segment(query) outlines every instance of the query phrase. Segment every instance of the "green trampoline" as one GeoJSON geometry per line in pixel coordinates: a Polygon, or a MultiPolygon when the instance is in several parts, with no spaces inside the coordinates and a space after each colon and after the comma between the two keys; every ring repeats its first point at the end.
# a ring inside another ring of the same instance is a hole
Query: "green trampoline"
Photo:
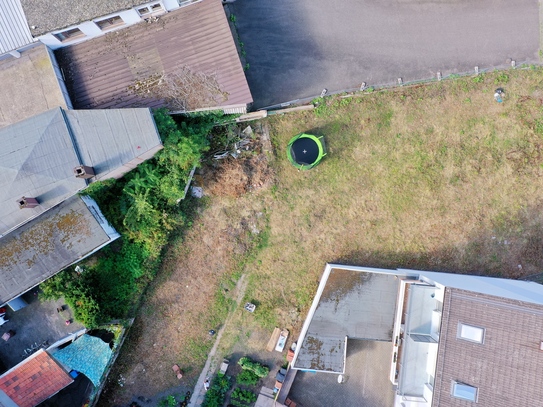
{"type": "Polygon", "coordinates": [[[301,170],[307,170],[316,166],[326,154],[326,149],[323,136],[319,137],[309,134],[301,133],[291,139],[287,147],[287,156],[292,165],[301,170]]]}

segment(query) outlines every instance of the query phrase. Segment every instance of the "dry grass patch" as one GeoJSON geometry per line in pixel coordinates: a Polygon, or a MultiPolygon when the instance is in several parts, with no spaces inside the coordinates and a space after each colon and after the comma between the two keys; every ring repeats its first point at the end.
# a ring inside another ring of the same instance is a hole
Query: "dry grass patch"
{"type": "Polygon", "coordinates": [[[117,403],[137,394],[150,395],[176,384],[170,365],[179,362],[188,373],[185,384],[191,384],[203,363],[210,342],[206,333],[222,314],[210,315],[206,308],[231,303],[233,282],[243,269],[249,282],[245,298],[259,305],[253,315],[236,309],[224,335],[219,357],[241,347],[258,352],[268,329],[277,324],[289,328],[295,337],[311,302],[326,261],[387,268],[399,267],[519,278],[540,272],[543,267],[543,153],[543,78],[541,69],[488,74],[480,78],[467,78],[358,96],[349,99],[333,98],[324,100],[315,111],[266,118],[274,151],[269,180],[275,180],[274,185],[257,193],[246,193],[253,173],[239,162],[230,162],[212,177],[214,195],[183,242],[171,246],[161,278],[156,281],[141,310],[128,345],[111,379],[116,381],[120,371],[134,378],[134,383],[111,391],[109,401],[117,403]],[[292,136],[302,131],[327,137],[328,155],[315,169],[299,172],[287,162],[285,147],[292,136]],[[500,85],[507,91],[504,103],[496,103],[493,98],[494,89],[500,85]],[[265,230],[266,239],[256,238],[265,230]]]}

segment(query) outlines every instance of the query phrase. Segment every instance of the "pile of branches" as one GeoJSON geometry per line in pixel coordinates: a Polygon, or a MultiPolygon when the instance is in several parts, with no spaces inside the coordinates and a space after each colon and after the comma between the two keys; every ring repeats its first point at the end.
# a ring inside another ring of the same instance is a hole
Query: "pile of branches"
{"type": "Polygon", "coordinates": [[[222,91],[217,80],[216,73],[195,72],[187,66],[182,66],[173,72],[169,73],[164,72],[153,74],[143,79],[138,79],[128,88],[139,96],[163,101],[166,107],[171,111],[188,111],[200,108],[217,106],[221,103],[227,100],[228,93],[222,91]]]}

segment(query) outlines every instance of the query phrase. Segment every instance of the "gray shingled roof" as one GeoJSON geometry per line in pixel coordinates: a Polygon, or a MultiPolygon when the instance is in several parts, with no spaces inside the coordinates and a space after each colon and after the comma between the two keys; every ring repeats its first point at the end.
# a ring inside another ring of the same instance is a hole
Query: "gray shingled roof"
{"type": "Polygon", "coordinates": [[[79,0],[75,1],[71,0],[21,0],[22,5],[29,25],[37,27],[31,31],[33,35],[37,36],[96,18],[124,10],[146,3],[148,1],[142,0],[79,0]]]}
{"type": "Polygon", "coordinates": [[[205,101],[204,106],[195,106],[194,109],[222,106],[244,105],[252,102],[252,98],[223,7],[221,0],[204,0],[168,13],[152,23],[141,23],[113,32],[108,33],[98,38],[56,50],[56,55],[65,75],[66,83],[74,107],[78,109],[116,108],[127,107],[158,107],[163,105],[163,101],[138,95],[131,90],[137,80],[145,82],[150,76],[164,72],[172,74],[185,66],[194,72],[211,74],[215,75],[218,84],[226,99],[215,101],[205,101]]]}
{"type": "Polygon", "coordinates": [[[541,370],[543,363],[543,353],[540,349],[540,344],[543,339],[543,306],[470,291],[447,288],[443,305],[442,320],[432,406],[447,407],[465,406],[474,404],[451,397],[451,382],[456,381],[478,388],[478,400],[476,405],[482,407],[509,406],[539,406],[543,397],[543,382],[541,378],[541,370]],[[457,339],[458,322],[486,329],[483,344],[457,339]]]}
{"type": "MultiPolygon", "coordinates": [[[[34,40],[28,26],[23,9],[19,0],[2,0],[0,3],[0,55],[32,43],[34,40]]],[[[35,2],[35,0],[31,0],[30,1],[35,2]]]]}
{"type": "Polygon", "coordinates": [[[57,108],[10,126],[0,129],[0,204],[0,235],[4,234],[18,225],[36,216],[86,187],[87,183],[82,179],[76,178],[73,173],[73,169],[80,164],[61,109],[57,108]],[[20,209],[16,201],[23,196],[36,198],[40,204],[37,208],[20,209]]]}
{"type": "Polygon", "coordinates": [[[162,149],[162,144],[151,113],[148,109],[137,109],[80,110],[68,110],[64,112],[70,126],[82,164],[93,167],[96,174],[95,179],[118,178],[146,159],[152,157],[158,150],[162,149]]]}
{"type": "Polygon", "coordinates": [[[25,292],[111,240],[83,201],[78,195],[70,198],[14,231],[0,240],[0,304],[7,302],[25,292]]]}
{"type": "Polygon", "coordinates": [[[153,156],[162,146],[159,136],[149,109],[133,109],[94,111],[67,111],[57,108],[10,126],[0,129],[0,143],[3,147],[0,151],[0,235],[7,233],[15,227],[37,216],[87,186],[86,180],[74,177],[74,168],[82,164],[94,168],[96,175],[95,179],[118,178],[141,162],[153,156]],[[17,202],[22,196],[36,198],[40,205],[35,208],[19,209],[17,202]]]}

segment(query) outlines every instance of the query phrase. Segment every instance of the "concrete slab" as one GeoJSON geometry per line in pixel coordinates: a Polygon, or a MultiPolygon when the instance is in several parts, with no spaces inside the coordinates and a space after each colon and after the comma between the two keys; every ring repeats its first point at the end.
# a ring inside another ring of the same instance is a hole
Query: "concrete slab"
{"type": "Polygon", "coordinates": [[[46,342],[50,345],[72,333],[77,332],[85,327],[75,322],[66,326],[65,320],[73,318],[72,311],[68,309],[61,314],[57,313],[57,308],[65,304],[62,300],[54,301],[48,301],[42,300],[39,296],[38,291],[35,289],[22,297],[30,304],[28,306],[18,311],[14,312],[8,308],[7,315],[8,322],[0,327],[0,336],[11,329],[17,333],[6,342],[1,341],[0,348],[0,359],[8,370],[26,358],[25,350],[43,344],[46,342]]]}
{"type": "Polygon", "coordinates": [[[348,340],[346,370],[344,383],[338,383],[338,375],[327,373],[314,373],[299,371],[296,376],[289,395],[290,399],[305,406],[320,407],[336,406],[353,407],[389,407],[393,405],[394,397],[394,389],[388,377],[389,373],[392,344],[387,342],[356,340],[348,340]]]}
{"type": "Polygon", "coordinates": [[[246,73],[256,109],[301,98],[318,96],[324,87],[333,92],[360,86],[363,81],[369,85],[392,84],[400,77],[405,81],[435,77],[437,71],[447,74],[470,71],[476,66],[487,68],[507,66],[509,57],[519,63],[538,63],[538,50],[540,41],[538,0],[480,0],[476,2],[465,0],[436,1],[428,0],[277,0],[271,1],[237,0],[230,7],[235,16],[239,34],[250,67],[246,73]]]}

